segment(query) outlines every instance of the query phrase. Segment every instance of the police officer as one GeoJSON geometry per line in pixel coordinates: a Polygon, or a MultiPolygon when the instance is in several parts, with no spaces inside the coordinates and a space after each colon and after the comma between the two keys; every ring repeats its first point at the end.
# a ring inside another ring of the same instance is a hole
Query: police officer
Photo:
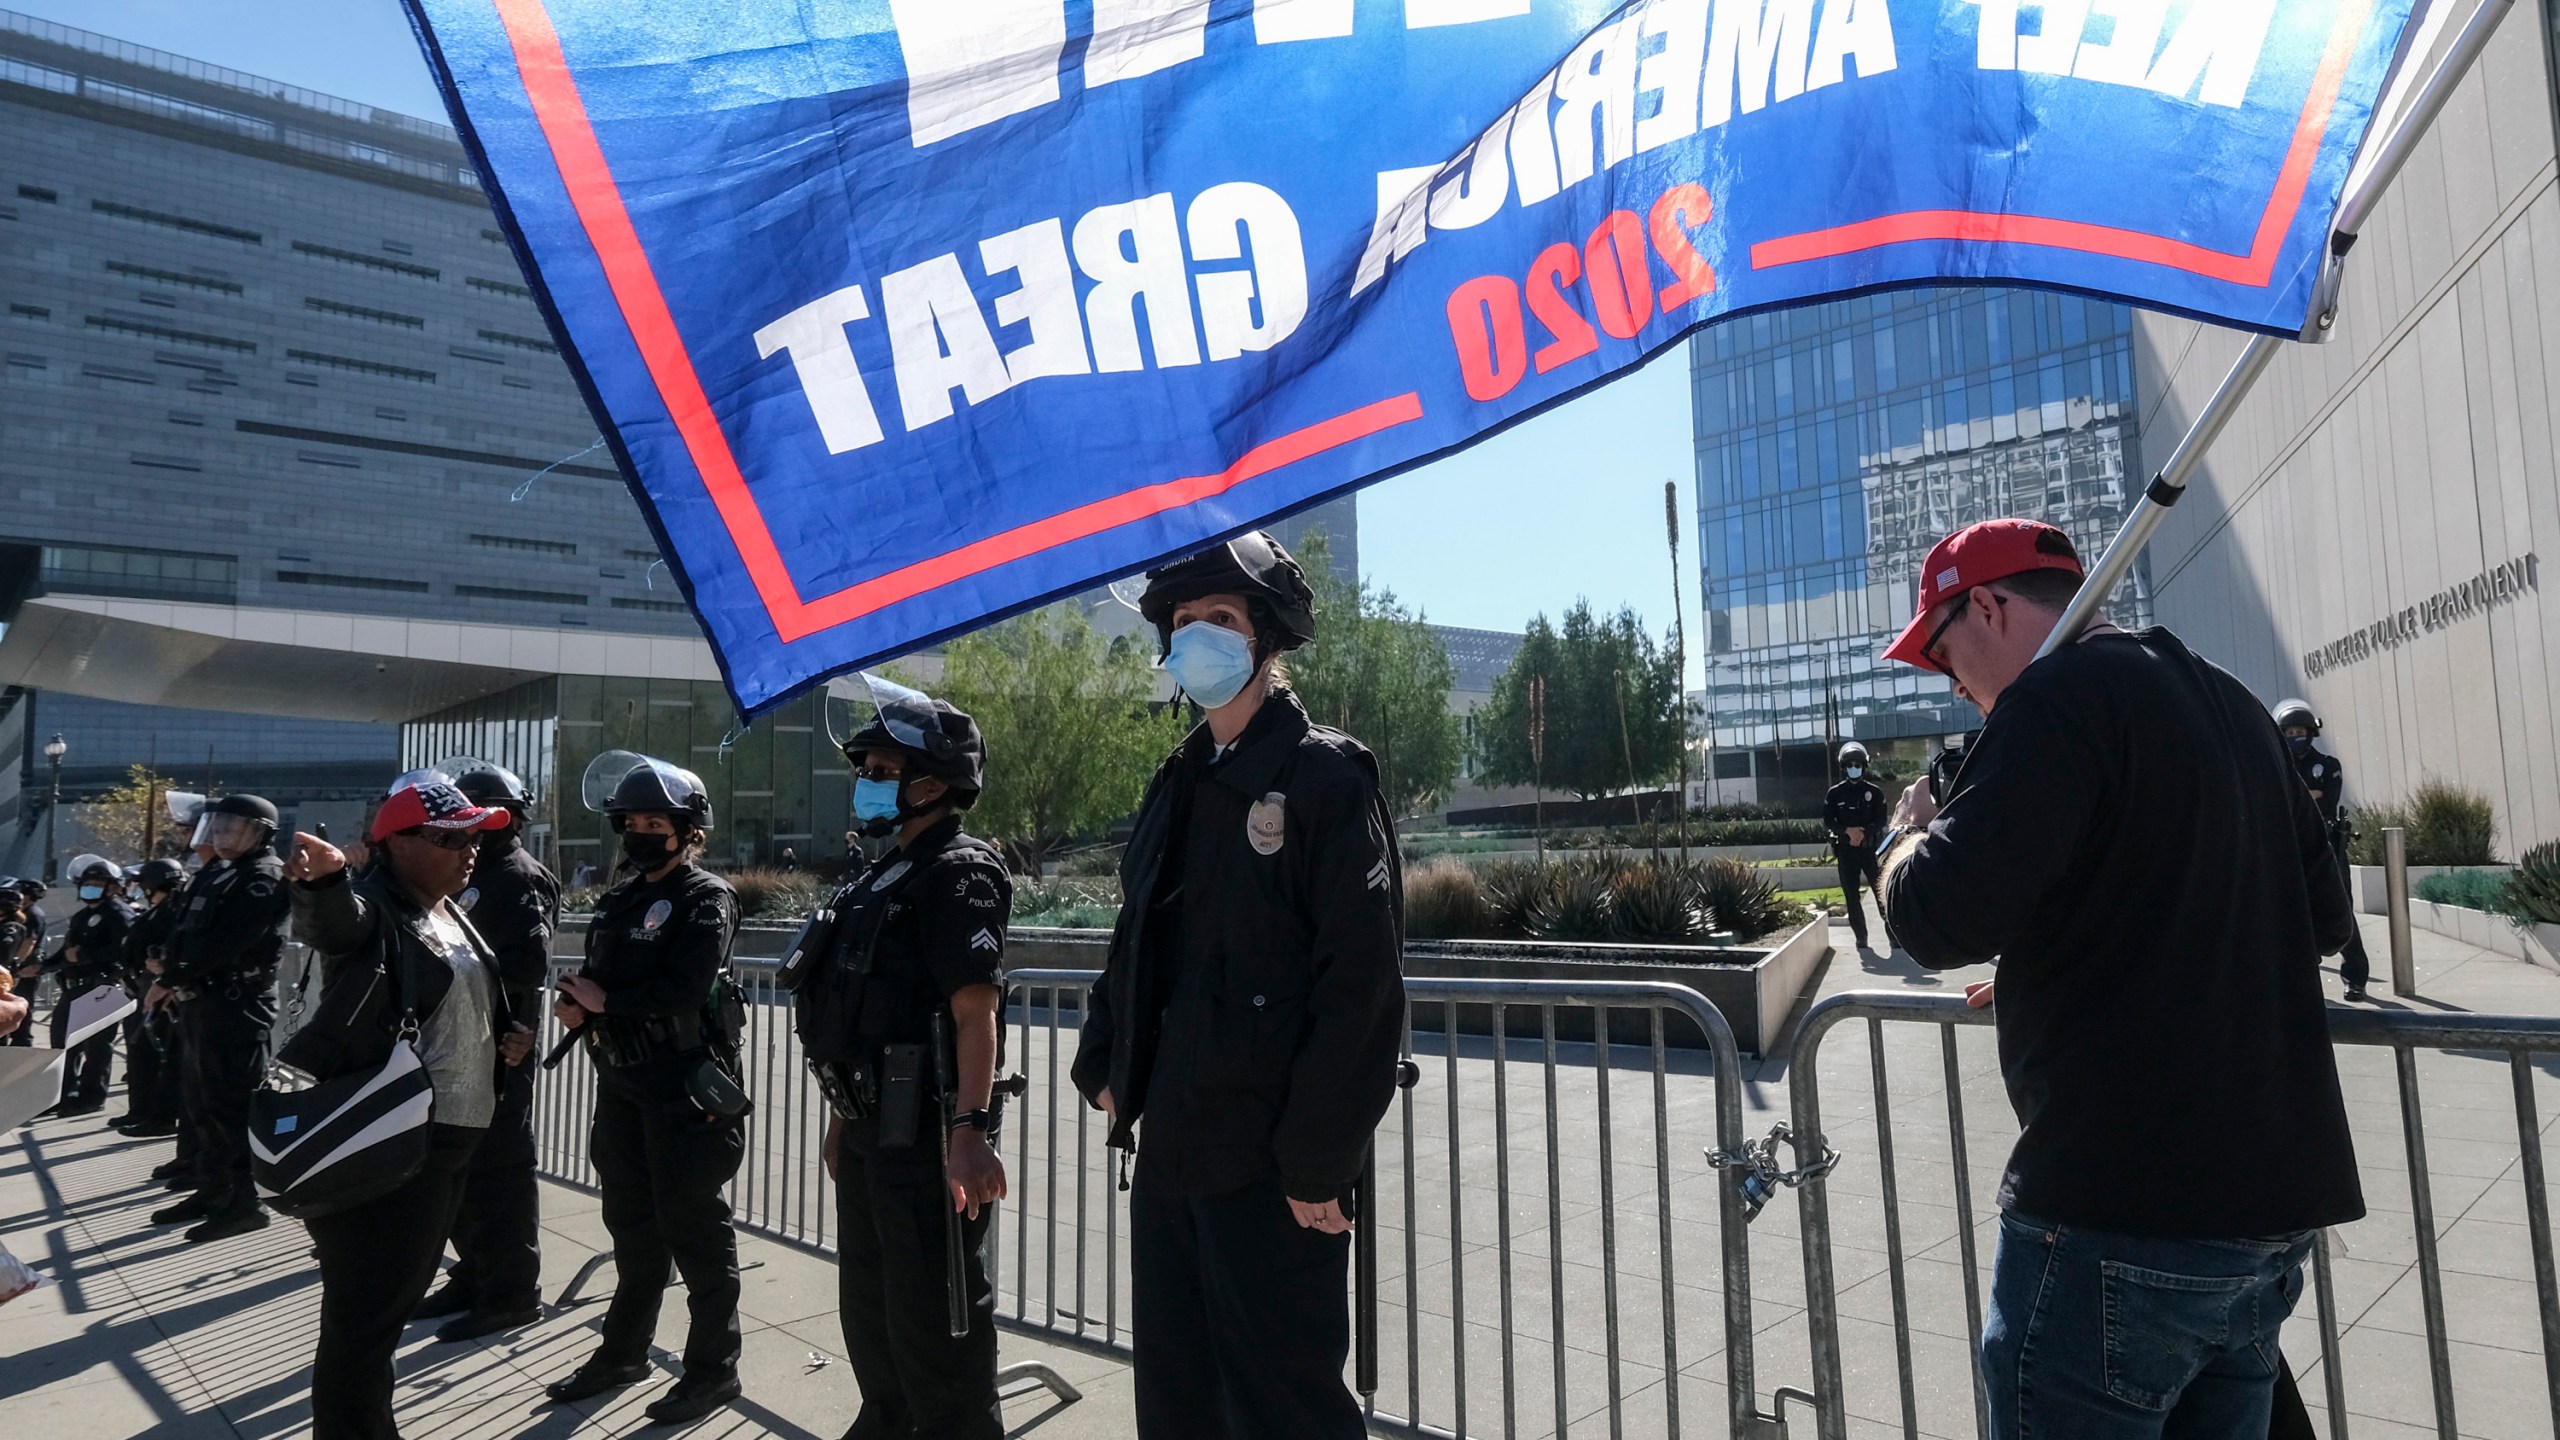
{"type": "Polygon", "coordinates": [[[913,691],[868,677],[874,718],[850,735],[830,717],[830,730],[856,775],[852,810],[866,836],[892,836],[895,843],[840,891],[826,909],[830,933],[803,941],[816,949],[789,977],[805,1056],[833,1111],[823,1153],[838,1186],[840,1323],[863,1404],[846,1440],[997,1440],[1004,1432],[995,1379],[994,1296],[983,1251],[995,1201],[1006,1195],[1006,1176],[995,1146],[1002,961],[1012,883],[995,848],[963,832],[961,813],[975,804],[983,783],[984,749],[971,716],[913,691]],[[950,1335],[950,1232],[957,1208],[968,1333],[950,1335]]]}
{"type": "Polygon", "coordinates": [[[693,772],[627,751],[608,751],[589,766],[583,787],[589,808],[605,814],[622,839],[622,879],[596,901],[582,972],[561,982],[555,1013],[564,1026],[579,1029],[599,1075],[589,1154],[600,1181],[603,1220],[613,1240],[617,1285],[594,1356],[546,1392],[558,1403],[578,1400],[642,1380],[671,1263],[689,1292],[690,1328],[680,1380],[645,1413],[661,1424],[694,1420],[740,1397],[739,1271],[730,1211],[721,1191],[743,1160],[745,1103],[736,1083],[739,1012],[727,969],[739,917],[731,886],[695,863],[714,820],[708,793],[693,772]]]}
{"type": "MultiPolygon", "coordinates": [[[[462,1342],[531,1323],[538,1318],[539,1222],[532,1102],[534,1067],[520,1061],[501,1067],[496,1111],[474,1152],[451,1239],[456,1259],[442,1286],[413,1312],[419,1318],[454,1316],[435,1333],[438,1342],[462,1342]]],[[[551,939],[559,921],[559,886],[555,877],[522,843],[522,828],[533,801],[519,778],[494,762],[465,757],[434,765],[473,804],[505,813],[507,824],[481,832],[470,884],[455,898],[495,957],[510,1014],[536,1015],[548,982],[551,939]]]]}
{"type": "Polygon", "coordinates": [[[146,967],[155,978],[144,997],[142,1008],[168,1017],[168,1046],[163,1063],[164,1085],[177,1118],[174,1157],[151,1171],[149,1175],[173,1192],[193,1192],[199,1157],[193,1104],[188,1098],[194,1086],[195,1068],[186,1059],[185,1028],[178,1023],[178,997],[161,979],[176,965],[188,934],[183,922],[201,894],[224,874],[220,855],[201,839],[208,827],[202,823],[203,799],[195,796],[187,807],[171,802],[173,821],[192,827],[191,851],[197,862],[173,902],[176,911],[168,938],[155,957],[146,958],[146,967]]]}
{"type": "MultiPolygon", "coordinates": [[[[75,857],[67,868],[82,906],[66,924],[62,943],[45,963],[57,973],[59,986],[52,1016],[52,1043],[57,1049],[67,1046],[73,999],[102,986],[120,985],[123,940],[132,915],[122,900],[122,870],[97,854],[85,853],[75,857]]],[[[115,1031],[108,1026],[65,1056],[61,1103],[53,1113],[64,1117],[93,1113],[104,1106],[109,1085],[115,1031]]]]}
{"type": "MultiPolygon", "coordinates": [[[[7,970],[15,994],[32,1003],[35,980],[41,972],[34,964],[39,938],[27,917],[25,899],[14,878],[0,876],[0,970],[7,970]]],[[[21,1023],[0,1039],[0,1045],[31,1046],[32,1023],[21,1023]]]]}
{"type": "Polygon", "coordinates": [[[1876,849],[1889,819],[1882,791],[1868,776],[1869,754],[1862,744],[1852,740],[1841,747],[1838,758],[1844,778],[1827,793],[1824,814],[1825,829],[1834,850],[1847,913],[1858,949],[1868,950],[1868,934],[1860,893],[1880,880],[1876,849]]]}
{"type": "Polygon", "coordinates": [[[1311,591],[1299,567],[1270,536],[1257,532],[1150,573],[1140,607],[1164,645],[1164,668],[1206,715],[1150,782],[1121,865],[1124,902],[1072,1072],[1082,1093],[1111,1117],[1109,1145],[1137,1151],[1132,1220],[1136,1432],[1144,1440],[1250,1437],[1355,1440],[1366,1432],[1343,1373],[1351,1335],[1345,1303],[1352,1218],[1345,1203],[1394,1088],[1402,1016],[1400,863],[1373,756],[1354,739],[1312,723],[1277,671],[1281,654],[1316,637],[1311,591]]]}
{"type": "MultiPolygon", "coordinates": [[[[170,1065],[174,1019],[166,1006],[140,1006],[125,1023],[128,1082],[128,1111],[110,1124],[122,1133],[141,1139],[175,1134],[178,1099],[174,1068],[170,1065]]],[[[122,964],[126,988],[138,1001],[147,996],[154,981],[150,962],[165,950],[181,913],[174,899],[187,880],[183,868],[170,859],[152,859],[138,867],[133,881],[145,904],[132,918],[124,938],[122,964]]]]}
{"type": "Polygon", "coordinates": [[[270,1220],[253,1186],[246,1135],[250,1100],[267,1067],[268,1030],[275,1016],[274,984],[291,908],[281,863],[270,847],[280,818],[273,804],[255,795],[235,794],[208,800],[197,822],[195,841],[217,857],[189,888],[161,979],[146,1001],[176,996],[185,1078],[183,1094],[195,1156],[193,1196],[153,1214],[153,1224],[195,1223],[185,1233],[189,1243],[203,1243],[265,1227],[270,1220]]]}
{"type": "MultiPolygon", "coordinates": [[[[2327,829],[2341,877],[2352,899],[2355,884],[2348,855],[2353,828],[2342,812],[2343,765],[2315,744],[2323,725],[2306,701],[2291,697],[2277,705],[2273,716],[2284,736],[2298,773],[2312,794],[2327,829]]],[[[2369,1001],[2370,960],[2358,929],[2340,956],[2340,974],[2345,986],[2344,999],[2353,1002],[2369,1001]]]]}

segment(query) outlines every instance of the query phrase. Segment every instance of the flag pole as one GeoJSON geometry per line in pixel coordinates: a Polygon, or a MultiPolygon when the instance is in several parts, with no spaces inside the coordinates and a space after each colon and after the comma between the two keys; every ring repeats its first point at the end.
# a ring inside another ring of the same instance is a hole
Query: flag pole
{"type": "MultiPolygon", "coordinates": [[[[2124,580],[2173,505],[2179,502],[2193,473],[2286,341],[2270,335],[2254,336],[2171,453],[2039,651],[2038,659],[2078,637],[2096,618],[2106,600],[2124,580]]],[[[2337,210],[2329,250],[2314,298],[2312,319],[2301,339],[2324,340],[2335,322],[2344,260],[2386,188],[2393,182],[2511,10],[2515,0],[2480,0],[2442,57],[2411,98],[2407,109],[2372,152],[2372,164],[2352,178],[2337,210]]]]}

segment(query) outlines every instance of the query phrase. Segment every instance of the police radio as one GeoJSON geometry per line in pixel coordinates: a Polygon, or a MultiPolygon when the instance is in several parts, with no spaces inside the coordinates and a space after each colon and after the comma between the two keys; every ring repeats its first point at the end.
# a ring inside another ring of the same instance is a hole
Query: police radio
{"type": "Polygon", "coordinates": [[[836,912],[831,905],[814,910],[780,964],[776,974],[776,983],[787,993],[797,993],[816,967],[831,950],[838,921],[836,912]]]}

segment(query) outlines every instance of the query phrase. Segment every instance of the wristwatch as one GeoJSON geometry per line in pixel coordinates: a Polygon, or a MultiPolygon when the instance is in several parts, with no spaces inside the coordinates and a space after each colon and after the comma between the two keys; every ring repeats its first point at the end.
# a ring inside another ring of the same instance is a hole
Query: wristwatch
{"type": "Polygon", "coordinates": [[[995,1125],[995,1117],[989,1109],[981,1108],[954,1114],[948,1124],[947,1131],[954,1132],[963,1127],[972,1127],[991,1135],[995,1125]]]}

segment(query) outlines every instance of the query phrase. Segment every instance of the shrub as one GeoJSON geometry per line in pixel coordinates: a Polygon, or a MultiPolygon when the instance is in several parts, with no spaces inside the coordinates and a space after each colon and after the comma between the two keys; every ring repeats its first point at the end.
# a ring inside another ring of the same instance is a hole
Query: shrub
{"type": "Polygon", "coordinates": [[[1117,880],[1062,876],[1048,879],[1016,878],[1010,919],[1014,924],[1076,928],[1107,928],[1115,922],[1119,905],[1119,890],[1117,880]]]}
{"type": "Polygon", "coordinates": [[[2508,877],[2502,909],[2521,923],[2529,922],[2560,925],[2560,840],[2534,846],[2522,855],[2514,872],[2508,877]]]}
{"type": "Polygon", "coordinates": [[[1612,888],[1616,867],[1604,861],[1574,859],[1546,866],[1545,882],[1532,897],[1522,916],[1528,938],[1553,941],[1601,941],[1614,938],[1612,918],[1615,897],[1612,888]]]}
{"type": "Polygon", "coordinates": [[[1477,872],[1459,862],[1436,859],[1407,871],[1404,880],[1406,931],[1410,938],[1431,940],[1481,938],[1495,934],[1495,916],[1477,872]]]}
{"type": "Polygon", "coordinates": [[[1718,858],[1694,867],[1694,882],[1700,902],[1717,928],[1745,938],[1760,936],[1810,918],[1803,904],[1787,899],[1773,882],[1760,874],[1759,868],[1731,858],[1718,858]]]}
{"type": "Polygon", "coordinates": [[[1706,933],[1708,920],[1690,870],[1675,861],[1647,861],[1624,867],[1613,877],[1609,923],[1617,938],[1639,943],[1676,943],[1692,940],[1706,933]]]}
{"type": "Polygon", "coordinates": [[[2411,799],[2410,863],[2433,865],[2494,865],[2495,811],[2488,797],[2430,776],[2418,788],[2411,799]]]}
{"type": "MultiPolygon", "coordinates": [[[[2397,803],[2378,803],[2366,805],[2346,807],[2344,813],[2354,829],[2349,846],[2349,861],[2355,865],[2380,866],[2386,863],[2383,832],[2390,828],[2411,829],[2412,821],[2408,807],[2397,803]]],[[[2413,844],[2410,863],[2418,863],[2413,844]]]]}
{"type": "Polygon", "coordinates": [[[1119,846],[1093,846],[1067,855],[1060,860],[1058,870],[1060,876],[1081,877],[1117,877],[1120,860],[1119,846]]]}
{"type": "Polygon", "coordinates": [[[2508,879],[2500,872],[2466,869],[2422,878],[2411,889],[2415,897],[2430,902],[2495,913],[2503,913],[2508,879]]]}
{"type": "Polygon", "coordinates": [[[736,895],[742,918],[784,918],[807,915],[834,887],[822,877],[804,871],[786,872],[764,866],[733,871],[725,876],[736,895]]]}

